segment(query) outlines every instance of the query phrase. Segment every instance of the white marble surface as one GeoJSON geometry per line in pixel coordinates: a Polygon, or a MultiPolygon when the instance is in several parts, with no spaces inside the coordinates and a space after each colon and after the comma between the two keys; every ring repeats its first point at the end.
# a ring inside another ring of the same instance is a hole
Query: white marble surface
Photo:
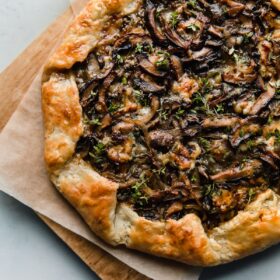
{"type": "MultiPolygon", "coordinates": [[[[63,279],[72,280],[77,280],[98,279],[68,248],[65,244],[49,230],[32,211],[11,198],[0,192],[0,280],[16,280],[20,279],[37,280],[59,280],[63,279]]],[[[4,69],[29,43],[47,27],[49,23],[57,17],[67,6],[69,0],[0,0],[0,71],[4,69]]],[[[280,270],[279,266],[280,256],[280,246],[276,246],[264,252],[252,257],[231,264],[204,270],[199,280],[213,280],[217,279],[222,280],[271,280],[280,279],[280,270]]]]}

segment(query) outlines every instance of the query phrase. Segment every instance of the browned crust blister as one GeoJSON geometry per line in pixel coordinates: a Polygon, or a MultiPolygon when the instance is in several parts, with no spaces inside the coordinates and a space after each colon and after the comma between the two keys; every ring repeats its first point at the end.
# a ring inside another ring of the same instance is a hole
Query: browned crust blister
{"type": "MultiPolygon", "coordinates": [[[[173,259],[193,265],[209,266],[228,262],[252,254],[280,241],[280,206],[279,197],[273,191],[269,190],[259,195],[257,199],[231,220],[208,232],[205,231],[199,218],[193,214],[189,214],[177,221],[171,219],[165,222],[145,220],[125,205],[117,204],[117,193],[118,185],[99,175],[84,161],[75,155],[76,144],[83,133],[82,110],[79,101],[79,93],[73,76],[62,71],[71,68],[75,63],[85,60],[89,52],[93,50],[102,35],[102,26],[107,22],[112,14],[117,13],[123,15],[136,11],[142,2],[137,0],[91,0],[69,28],[61,44],[50,58],[45,68],[42,89],[42,101],[45,129],[45,159],[52,181],[63,195],[77,210],[95,233],[108,242],[115,245],[124,244],[128,247],[159,256],[173,259]]],[[[280,11],[280,0],[271,0],[272,4],[280,11]]]]}

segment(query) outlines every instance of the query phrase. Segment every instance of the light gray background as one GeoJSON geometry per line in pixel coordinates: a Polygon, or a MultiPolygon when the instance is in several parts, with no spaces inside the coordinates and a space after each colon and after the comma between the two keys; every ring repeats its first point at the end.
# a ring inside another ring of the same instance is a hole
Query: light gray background
{"type": "MultiPolygon", "coordinates": [[[[77,280],[98,279],[71,251],[68,247],[48,229],[32,211],[6,195],[0,192],[0,280],[16,280],[20,279],[37,280],[77,280]]],[[[7,65],[61,13],[64,11],[69,3],[69,0],[0,0],[0,71],[2,71],[7,65]]],[[[220,279],[231,280],[263,280],[261,279],[270,280],[280,279],[280,270],[279,266],[280,256],[280,246],[276,246],[258,255],[231,264],[205,270],[202,274],[200,280],[220,279]]]]}

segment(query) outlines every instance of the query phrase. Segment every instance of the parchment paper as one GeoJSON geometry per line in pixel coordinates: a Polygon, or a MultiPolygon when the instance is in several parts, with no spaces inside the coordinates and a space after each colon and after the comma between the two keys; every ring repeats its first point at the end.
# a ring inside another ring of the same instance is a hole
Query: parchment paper
{"type": "MultiPolygon", "coordinates": [[[[114,248],[105,244],[92,233],[80,217],[75,211],[61,196],[50,182],[47,176],[43,160],[43,130],[41,106],[41,72],[33,83],[14,114],[0,135],[0,189],[33,209],[39,213],[51,219],[55,222],[92,242],[100,247],[131,267],[145,275],[154,279],[165,280],[198,279],[200,269],[191,267],[171,261],[151,256],[123,248],[114,248]]],[[[78,12],[86,0],[74,2],[73,11],[78,12]]]]}

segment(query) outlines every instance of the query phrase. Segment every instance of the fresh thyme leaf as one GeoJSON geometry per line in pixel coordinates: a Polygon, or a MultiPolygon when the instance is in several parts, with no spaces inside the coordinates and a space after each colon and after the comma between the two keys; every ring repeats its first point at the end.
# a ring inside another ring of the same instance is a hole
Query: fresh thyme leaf
{"type": "Polygon", "coordinates": [[[124,75],[122,78],[122,83],[123,85],[127,85],[128,83],[128,81],[126,77],[124,75]]]}
{"type": "Polygon", "coordinates": [[[169,59],[170,55],[169,53],[164,51],[161,51],[157,53],[160,57],[159,58],[156,62],[155,64],[158,70],[160,70],[167,71],[169,68],[170,64],[169,59]]]}
{"type": "Polygon", "coordinates": [[[121,106],[122,105],[115,103],[114,103],[110,104],[110,106],[108,107],[108,111],[111,113],[113,113],[117,111],[121,106]]]}
{"type": "Polygon", "coordinates": [[[124,60],[122,56],[118,54],[116,58],[116,62],[117,64],[121,64],[124,63],[124,60]]]}
{"type": "Polygon", "coordinates": [[[197,7],[195,6],[199,5],[197,4],[197,0],[188,0],[187,2],[187,6],[193,8],[193,9],[197,7]]]}
{"type": "Polygon", "coordinates": [[[242,129],[240,129],[239,134],[240,137],[243,137],[245,134],[244,130],[242,129]]]}
{"type": "Polygon", "coordinates": [[[248,149],[248,150],[252,150],[253,148],[254,146],[255,148],[255,142],[252,140],[248,140],[246,143],[246,145],[248,149]]]}
{"type": "Polygon", "coordinates": [[[280,144],[280,130],[276,129],[274,133],[275,139],[277,144],[280,144]]]}
{"type": "Polygon", "coordinates": [[[189,24],[191,25],[187,26],[187,30],[188,29],[194,32],[195,32],[201,29],[200,28],[198,25],[194,24],[189,24]]]}
{"type": "Polygon", "coordinates": [[[101,125],[101,123],[99,119],[97,118],[91,119],[91,120],[87,118],[85,118],[84,121],[85,124],[90,125],[101,125]]]}
{"type": "Polygon", "coordinates": [[[217,114],[222,113],[224,113],[225,110],[223,104],[218,104],[215,109],[215,111],[217,114]]]}
{"type": "Polygon", "coordinates": [[[191,182],[193,183],[197,181],[197,179],[198,179],[196,174],[193,174],[191,177],[191,182]]]}
{"type": "Polygon", "coordinates": [[[160,109],[157,111],[160,119],[163,120],[167,120],[168,118],[168,112],[162,109],[160,109]]]}
{"type": "Polygon", "coordinates": [[[175,117],[178,119],[181,119],[184,115],[185,114],[185,110],[184,109],[180,109],[175,113],[175,117]]]}
{"type": "Polygon", "coordinates": [[[159,169],[153,169],[153,173],[160,175],[165,175],[166,173],[166,167],[164,167],[166,166],[162,167],[159,169]]]}
{"type": "Polygon", "coordinates": [[[206,139],[202,137],[199,137],[198,141],[199,139],[199,144],[202,145],[203,148],[207,151],[211,150],[210,149],[210,142],[206,139]]]}
{"type": "Polygon", "coordinates": [[[173,28],[175,28],[179,21],[179,16],[178,12],[175,11],[171,13],[170,23],[173,28]]]}
{"type": "Polygon", "coordinates": [[[268,118],[267,124],[268,122],[269,126],[271,124],[273,120],[273,116],[270,115],[268,118]]]}
{"type": "Polygon", "coordinates": [[[256,194],[256,191],[252,188],[250,188],[248,192],[248,203],[250,203],[256,194]]]}
{"type": "Polygon", "coordinates": [[[138,42],[135,48],[135,53],[143,53],[144,49],[143,50],[143,45],[139,43],[138,42]]]}
{"type": "Polygon", "coordinates": [[[243,43],[245,44],[249,43],[253,35],[254,35],[253,32],[250,32],[244,35],[243,36],[243,43]]]}
{"type": "Polygon", "coordinates": [[[203,192],[203,196],[207,196],[212,197],[212,195],[216,192],[216,188],[214,184],[208,184],[204,186],[203,192]]]}
{"type": "Polygon", "coordinates": [[[89,156],[92,158],[95,163],[102,163],[104,160],[104,155],[106,147],[103,143],[99,142],[98,144],[93,147],[94,152],[89,152],[89,156]]]}
{"type": "Polygon", "coordinates": [[[142,192],[142,188],[146,186],[146,181],[144,177],[143,176],[140,180],[131,187],[132,192],[131,196],[134,202],[136,203],[136,202],[141,205],[144,203],[144,204],[148,202],[148,198],[143,195],[142,192]]]}

